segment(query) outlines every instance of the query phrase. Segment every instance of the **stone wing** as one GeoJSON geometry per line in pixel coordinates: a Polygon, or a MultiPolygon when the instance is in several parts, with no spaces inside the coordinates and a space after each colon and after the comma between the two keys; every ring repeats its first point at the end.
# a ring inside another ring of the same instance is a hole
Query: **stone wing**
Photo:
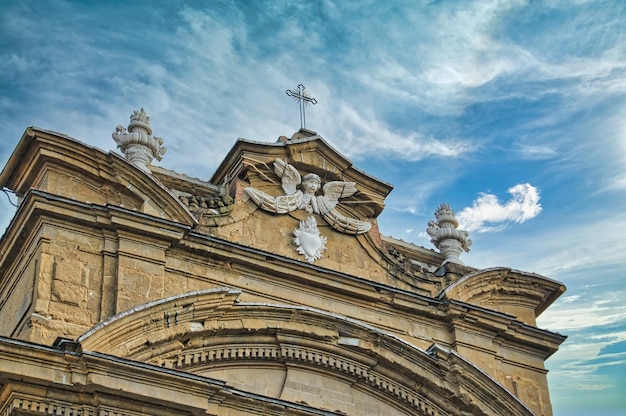
{"type": "Polygon", "coordinates": [[[299,173],[294,166],[291,165],[279,158],[274,161],[274,171],[277,176],[281,179],[283,189],[287,195],[291,195],[296,193],[297,187],[301,182],[301,177],[299,173]]]}
{"type": "Polygon", "coordinates": [[[333,207],[337,204],[339,199],[347,197],[352,195],[356,193],[357,189],[354,182],[332,181],[323,186],[323,190],[326,201],[328,203],[333,207]]]}

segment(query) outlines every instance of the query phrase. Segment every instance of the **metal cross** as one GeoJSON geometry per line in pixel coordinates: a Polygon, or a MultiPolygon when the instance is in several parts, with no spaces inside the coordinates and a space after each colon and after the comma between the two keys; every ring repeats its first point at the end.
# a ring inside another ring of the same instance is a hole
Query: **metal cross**
{"type": "Polygon", "coordinates": [[[309,96],[305,91],[304,85],[300,84],[297,86],[297,90],[286,90],[286,94],[294,99],[294,101],[299,101],[300,110],[300,114],[301,128],[306,128],[305,107],[310,104],[317,105],[317,100],[309,96]]]}

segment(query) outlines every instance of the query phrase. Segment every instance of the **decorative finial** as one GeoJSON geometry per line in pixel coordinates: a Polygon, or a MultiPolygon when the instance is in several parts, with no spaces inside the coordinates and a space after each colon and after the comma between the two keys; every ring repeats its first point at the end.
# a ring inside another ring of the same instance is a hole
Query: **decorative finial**
{"type": "Polygon", "coordinates": [[[167,150],[163,145],[163,139],[158,137],[153,137],[150,123],[150,119],[146,114],[143,108],[139,111],[134,111],[130,118],[130,122],[128,126],[128,131],[121,125],[117,126],[112,136],[118,147],[129,161],[144,171],[150,173],[148,166],[154,158],[160,161],[167,150]]]}
{"type": "Polygon", "coordinates": [[[303,84],[299,84],[297,87],[297,90],[286,90],[286,94],[294,99],[294,100],[299,102],[300,109],[300,113],[301,129],[306,129],[305,107],[310,104],[317,105],[317,100],[309,96],[309,94],[305,92],[305,88],[303,84]]]}
{"type": "Polygon", "coordinates": [[[431,241],[441,252],[446,258],[442,264],[450,262],[454,263],[463,264],[459,257],[463,250],[469,253],[472,242],[469,238],[469,232],[457,229],[458,225],[454,212],[448,204],[442,203],[435,212],[436,222],[431,220],[428,224],[427,232],[431,237],[431,241]]]}

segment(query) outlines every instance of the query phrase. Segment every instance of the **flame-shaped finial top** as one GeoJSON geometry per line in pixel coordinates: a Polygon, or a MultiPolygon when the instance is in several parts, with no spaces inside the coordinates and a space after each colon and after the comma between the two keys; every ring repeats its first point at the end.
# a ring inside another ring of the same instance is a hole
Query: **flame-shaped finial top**
{"type": "Polygon", "coordinates": [[[448,204],[442,203],[435,212],[437,223],[431,220],[428,224],[427,232],[431,237],[431,242],[444,254],[446,258],[443,263],[451,262],[461,264],[463,264],[459,257],[463,250],[469,253],[472,242],[469,238],[469,232],[457,229],[458,223],[454,211],[448,204]]]}
{"type": "Polygon", "coordinates": [[[154,158],[160,161],[167,150],[163,145],[163,139],[161,138],[152,136],[152,129],[150,125],[150,117],[146,115],[145,111],[142,107],[140,111],[134,111],[130,118],[130,122],[128,126],[128,132],[123,126],[118,125],[112,136],[120,150],[124,153],[125,157],[135,165],[146,172],[150,173],[148,166],[154,158]]]}

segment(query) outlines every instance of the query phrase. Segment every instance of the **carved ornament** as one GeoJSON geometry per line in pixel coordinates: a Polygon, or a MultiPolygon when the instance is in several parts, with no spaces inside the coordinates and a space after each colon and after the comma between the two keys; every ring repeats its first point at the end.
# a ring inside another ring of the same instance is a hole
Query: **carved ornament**
{"type": "Polygon", "coordinates": [[[304,255],[306,259],[309,263],[313,263],[316,260],[321,258],[322,254],[326,247],[325,246],[327,240],[326,237],[320,235],[316,220],[313,216],[309,216],[304,220],[300,221],[298,229],[294,230],[294,244],[296,244],[298,253],[304,255]]]}
{"type": "Polygon", "coordinates": [[[469,238],[469,232],[457,229],[458,225],[454,212],[448,204],[442,203],[435,212],[436,222],[431,220],[428,224],[427,232],[431,237],[431,241],[441,252],[446,258],[443,263],[453,262],[451,263],[463,264],[459,257],[463,250],[469,253],[472,242],[469,238]]]}
{"type": "Polygon", "coordinates": [[[321,178],[316,174],[310,173],[302,177],[295,167],[278,158],[273,163],[275,174],[280,178],[285,194],[276,197],[254,188],[248,187],[244,189],[246,193],[256,205],[267,211],[278,214],[288,213],[297,210],[303,210],[308,213],[320,214],[335,230],[348,234],[361,234],[370,230],[371,226],[369,222],[347,217],[339,213],[335,208],[339,204],[339,199],[351,196],[356,193],[357,189],[354,182],[330,181],[322,187],[323,195],[315,195],[321,186],[321,178]]]}
{"type": "Polygon", "coordinates": [[[163,139],[159,137],[153,137],[149,119],[143,108],[139,111],[135,111],[130,117],[130,122],[128,126],[128,130],[119,124],[112,135],[118,147],[129,161],[144,171],[150,173],[148,166],[154,158],[160,161],[167,150],[163,145],[163,139]]]}

